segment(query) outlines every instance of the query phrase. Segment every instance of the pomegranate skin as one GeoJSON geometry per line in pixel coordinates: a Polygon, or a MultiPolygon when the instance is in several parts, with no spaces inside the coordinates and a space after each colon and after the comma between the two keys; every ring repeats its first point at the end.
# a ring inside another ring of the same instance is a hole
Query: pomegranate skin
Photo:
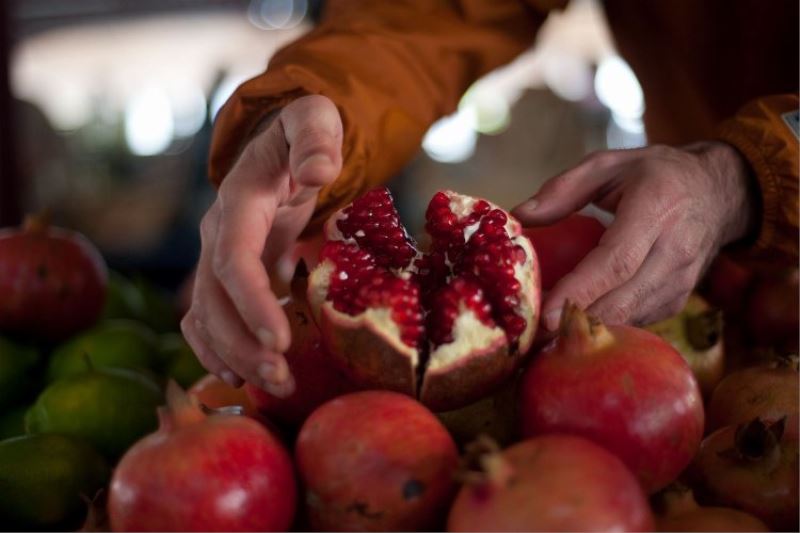
{"type": "Polygon", "coordinates": [[[144,438],[132,447],[117,466],[110,486],[108,508],[111,526],[114,531],[287,531],[292,522],[296,501],[296,486],[290,457],[277,438],[257,422],[247,417],[232,415],[213,415],[207,418],[199,410],[188,415],[181,415],[163,424],[159,431],[144,438]]]}
{"type": "Polygon", "coordinates": [[[796,352],[798,348],[798,325],[800,321],[798,316],[800,305],[798,290],[798,270],[794,269],[785,273],[776,273],[772,272],[758,281],[753,288],[747,306],[747,324],[751,337],[759,346],[773,346],[787,352],[796,352]]]}
{"type": "Polygon", "coordinates": [[[534,438],[517,444],[500,453],[498,461],[486,461],[490,468],[485,481],[474,483],[468,481],[461,489],[451,509],[448,520],[448,531],[650,531],[654,528],[652,515],[645,495],[634,476],[616,456],[587,440],[579,437],[553,434],[534,438]]]}
{"type": "Polygon", "coordinates": [[[552,225],[532,228],[525,228],[522,233],[529,238],[538,256],[543,290],[548,291],[562,278],[573,270],[577,265],[598,243],[606,229],[604,225],[595,218],[575,213],[552,225]]]}
{"type": "Polygon", "coordinates": [[[305,502],[311,529],[317,531],[392,531],[435,530],[442,527],[442,519],[455,491],[453,476],[458,460],[456,446],[446,430],[430,411],[408,396],[388,391],[366,391],[345,395],[330,401],[320,407],[307,419],[298,436],[296,446],[297,466],[306,489],[305,502]]]}
{"type": "Polygon", "coordinates": [[[567,305],[561,335],[537,355],[524,373],[521,396],[522,434],[529,436],[551,433],[567,433],[583,436],[605,447],[620,458],[637,476],[647,492],[652,493],[672,482],[689,463],[697,450],[703,434],[704,415],[701,393],[691,370],[677,351],[655,334],[629,326],[604,326],[598,323],[590,324],[583,312],[567,305]]]}
{"type": "Polygon", "coordinates": [[[55,227],[48,227],[45,221],[30,217],[22,229],[11,228],[0,231],[0,330],[44,337],[53,340],[63,339],[92,325],[100,316],[104,304],[108,275],[105,262],[95,247],[84,237],[78,233],[55,227]]]}

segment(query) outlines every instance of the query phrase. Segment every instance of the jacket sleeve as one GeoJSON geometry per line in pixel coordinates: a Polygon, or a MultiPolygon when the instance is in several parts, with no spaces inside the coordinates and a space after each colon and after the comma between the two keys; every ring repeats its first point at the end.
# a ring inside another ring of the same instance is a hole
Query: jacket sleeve
{"type": "Polygon", "coordinates": [[[437,119],[454,111],[462,94],[476,78],[513,58],[531,45],[548,9],[566,3],[552,0],[540,9],[531,8],[520,0],[413,0],[382,2],[347,0],[330,0],[322,22],[307,35],[278,52],[272,59],[266,72],[240,86],[218,115],[212,140],[209,170],[212,181],[218,185],[261,120],[273,110],[303,95],[319,93],[330,98],[339,108],[344,127],[343,152],[344,166],[339,178],[320,192],[317,208],[308,229],[313,230],[335,209],[367,189],[388,180],[415,154],[428,127],[437,119]]]}
{"type": "Polygon", "coordinates": [[[798,258],[798,156],[798,96],[794,94],[764,97],[747,104],[732,118],[721,124],[718,133],[720,139],[736,147],[750,163],[759,186],[762,216],[757,240],[752,250],[755,256],[769,256],[796,265],[798,258]]]}

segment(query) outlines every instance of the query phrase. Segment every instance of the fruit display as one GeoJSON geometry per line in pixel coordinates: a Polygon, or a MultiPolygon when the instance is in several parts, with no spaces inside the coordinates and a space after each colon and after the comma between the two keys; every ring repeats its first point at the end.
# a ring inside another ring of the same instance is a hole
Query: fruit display
{"type": "Polygon", "coordinates": [[[263,426],[251,418],[225,413],[207,414],[173,382],[167,391],[167,406],[159,409],[160,426],[158,431],[137,442],[125,455],[116,468],[110,485],[108,507],[111,527],[116,531],[286,531],[292,522],[296,503],[296,484],[289,454],[280,441],[263,426]]]}
{"type": "Polygon", "coordinates": [[[447,191],[436,193],[427,208],[425,226],[432,244],[427,252],[420,251],[402,226],[388,190],[376,188],[330,217],[324,229],[327,240],[320,252],[320,262],[310,274],[308,292],[311,306],[331,355],[357,386],[385,388],[413,396],[435,411],[450,410],[472,403],[499,386],[521,365],[532,342],[539,318],[540,286],[537,258],[528,239],[521,234],[521,225],[506,212],[487,201],[447,191]]]}
{"type": "Polygon", "coordinates": [[[501,451],[485,441],[478,441],[468,452],[466,471],[462,473],[464,483],[449,513],[447,531],[649,531],[653,529],[653,518],[645,493],[635,477],[615,455],[583,438],[555,433],[526,440],[501,451]]]}
{"type": "Polygon", "coordinates": [[[696,381],[685,361],[675,349],[655,334],[629,326],[605,326],[585,314],[573,304],[567,303],[562,316],[559,337],[535,357],[525,372],[521,388],[521,414],[523,435],[527,437],[550,433],[567,433],[585,437],[611,450],[634,472],[648,492],[659,490],[674,480],[691,461],[702,439],[704,416],[702,398],[696,381]]]}
{"type": "Polygon", "coordinates": [[[577,213],[543,228],[522,228],[506,211],[486,200],[444,191],[434,194],[425,214],[425,235],[414,241],[406,232],[387,189],[375,189],[336,212],[316,235],[307,235],[286,258],[280,272],[295,273],[272,286],[288,319],[292,339],[285,356],[294,384],[293,393],[281,398],[249,382],[238,389],[207,373],[177,328],[186,307],[186,290],[172,295],[136,273],[109,271],[94,247],[79,235],[32,220],[25,227],[0,230],[0,529],[90,531],[431,531],[797,531],[800,403],[797,350],[797,270],[720,255],[679,314],[643,327],[605,325],[570,303],[564,308],[559,332],[537,336],[541,297],[600,243],[605,227],[595,219],[577,213]]]}

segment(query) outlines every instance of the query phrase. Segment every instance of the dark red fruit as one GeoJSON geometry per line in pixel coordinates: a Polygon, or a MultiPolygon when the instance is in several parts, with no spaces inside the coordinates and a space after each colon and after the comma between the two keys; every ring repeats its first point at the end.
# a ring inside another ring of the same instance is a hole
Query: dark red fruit
{"type": "Polygon", "coordinates": [[[656,519],[657,531],[672,532],[765,532],[770,530],[761,520],[750,514],[732,508],[712,506],[699,506],[696,501],[692,492],[687,486],[675,486],[667,489],[658,497],[655,506],[659,509],[656,519]]]}
{"type": "Polygon", "coordinates": [[[297,438],[296,449],[297,466],[306,490],[305,498],[306,510],[313,531],[400,531],[437,530],[455,491],[453,476],[459,458],[453,440],[435,416],[423,406],[407,396],[387,391],[367,391],[345,395],[330,401],[320,407],[306,420],[297,438]]]}
{"type": "Polygon", "coordinates": [[[726,426],[744,423],[759,417],[769,422],[774,422],[786,416],[796,416],[800,410],[800,388],[798,380],[797,360],[792,358],[776,358],[771,362],[737,371],[726,376],[715,389],[707,407],[707,431],[710,432],[726,426]]]}
{"type": "Polygon", "coordinates": [[[636,474],[646,491],[653,492],[672,482],[690,462],[702,438],[704,417],[702,399],[697,383],[685,361],[669,344],[650,332],[629,326],[605,326],[568,302],[564,310],[559,337],[534,358],[523,377],[521,416],[524,436],[552,433],[569,433],[589,438],[617,455],[636,474]]]}
{"type": "Polygon", "coordinates": [[[618,458],[601,447],[581,437],[554,434],[523,441],[501,452],[489,442],[479,441],[468,449],[468,464],[474,470],[462,473],[465,483],[449,513],[448,531],[647,531],[653,529],[653,520],[646,497],[636,479],[618,458]]]}
{"type": "Polygon", "coordinates": [[[353,382],[363,387],[384,388],[419,397],[424,404],[437,411],[457,408],[477,400],[496,388],[517,369],[531,345],[539,315],[538,262],[529,241],[520,235],[520,225],[504,211],[488,202],[446,191],[435,194],[426,212],[426,227],[431,237],[431,252],[419,253],[401,225],[387,189],[373,190],[335,214],[327,222],[325,232],[328,240],[321,249],[319,265],[312,272],[309,284],[309,301],[318,321],[327,351],[353,382]]]}
{"type": "Polygon", "coordinates": [[[523,232],[531,241],[539,259],[542,279],[542,289],[546,291],[551,289],[558,281],[573,270],[577,265],[590,251],[596,247],[606,228],[595,218],[575,213],[552,225],[543,227],[525,228],[523,232]]]}
{"type": "Polygon", "coordinates": [[[248,417],[228,414],[206,415],[172,382],[168,390],[168,407],[160,410],[161,426],[159,430],[136,443],[124,456],[115,470],[110,487],[108,510],[113,531],[287,531],[294,515],[296,499],[296,486],[290,457],[277,438],[261,425],[248,417]]]}
{"type": "Polygon", "coordinates": [[[319,330],[314,321],[306,300],[307,271],[299,269],[291,282],[291,295],[287,300],[283,307],[289,321],[292,343],[288,351],[284,354],[295,383],[295,390],[289,397],[280,398],[248,383],[242,389],[259,411],[269,419],[294,427],[301,425],[312,411],[330,399],[356,390],[355,386],[350,383],[332,363],[330,355],[322,344],[319,330]]]}
{"type": "Polygon", "coordinates": [[[56,340],[60,340],[92,325],[100,315],[104,305],[108,273],[103,259],[95,247],[79,233],[47,225],[45,217],[29,217],[22,229],[8,228],[0,231],[0,330],[56,340]]]}
{"type": "Polygon", "coordinates": [[[788,272],[775,272],[768,277],[761,278],[754,286],[747,305],[747,319],[748,329],[751,337],[759,346],[772,346],[783,350],[797,352],[800,322],[799,312],[800,308],[800,301],[798,293],[798,270],[795,268],[788,272]]]}
{"type": "Polygon", "coordinates": [[[713,262],[706,276],[706,294],[711,304],[722,309],[726,314],[738,315],[744,307],[747,295],[754,279],[754,274],[752,270],[724,254],[720,254],[713,262]]]}
{"type": "Polygon", "coordinates": [[[766,423],[758,419],[738,426],[728,426],[715,432],[704,440],[692,468],[696,491],[701,501],[738,508],[760,518],[774,531],[798,531],[798,503],[798,451],[797,416],[790,419],[782,419],[778,422],[766,423]]]}

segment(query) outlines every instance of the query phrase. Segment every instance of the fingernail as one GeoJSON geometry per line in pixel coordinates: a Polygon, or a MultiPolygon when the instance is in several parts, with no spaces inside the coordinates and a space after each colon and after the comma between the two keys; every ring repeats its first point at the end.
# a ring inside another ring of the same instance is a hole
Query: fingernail
{"type": "Polygon", "coordinates": [[[280,360],[281,361],[265,361],[259,364],[257,368],[257,372],[260,378],[267,384],[280,384],[286,382],[287,379],[291,377],[288,367],[284,361],[280,360]]]}
{"type": "Polygon", "coordinates": [[[544,317],[544,324],[546,329],[550,331],[554,331],[558,328],[560,321],[562,310],[561,308],[549,311],[544,317]]]}
{"type": "Polygon", "coordinates": [[[259,328],[257,331],[257,337],[262,345],[266,348],[270,350],[274,349],[275,343],[275,335],[270,331],[265,328],[259,328]]]}
{"type": "Polygon", "coordinates": [[[324,154],[314,154],[306,159],[301,163],[297,169],[298,174],[301,173],[303,168],[307,166],[311,166],[315,164],[322,165],[332,165],[333,163],[330,157],[324,154]]]}
{"type": "Polygon", "coordinates": [[[535,210],[539,204],[539,201],[535,199],[531,199],[526,202],[522,206],[526,211],[531,212],[535,210]]]}
{"type": "Polygon", "coordinates": [[[289,375],[289,379],[279,384],[271,383],[265,383],[264,387],[267,392],[272,395],[279,398],[285,398],[293,394],[295,390],[295,383],[293,378],[289,375]]]}
{"type": "Polygon", "coordinates": [[[219,377],[226,383],[231,386],[237,388],[241,385],[241,381],[231,370],[225,370],[221,372],[219,377]]]}

